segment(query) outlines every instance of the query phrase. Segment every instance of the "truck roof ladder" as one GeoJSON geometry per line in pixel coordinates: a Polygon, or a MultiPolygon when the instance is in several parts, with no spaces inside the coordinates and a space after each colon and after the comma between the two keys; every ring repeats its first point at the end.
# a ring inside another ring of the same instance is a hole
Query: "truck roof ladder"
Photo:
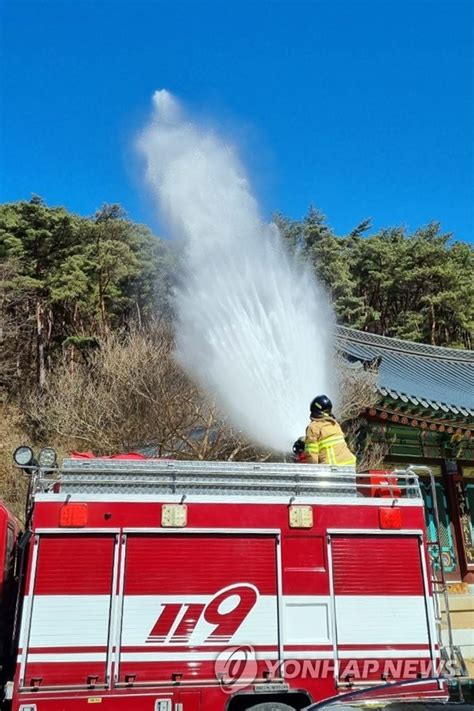
{"type": "Polygon", "coordinates": [[[467,670],[460,647],[454,644],[449,604],[449,599],[440,533],[440,522],[436,488],[436,482],[434,474],[430,467],[424,466],[410,465],[407,469],[418,475],[425,475],[429,476],[435,534],[434,539],[427,542],[430,557],[431,579],[435,609],[435,616],[438,641],[443,661],[449,661],[455,671],[455,681],[460,702],[464,701],[460,678],[467,675],[467,670]],[[446,625],[448,644],[445,644],[443,637],[443,621],[446,625]]]}

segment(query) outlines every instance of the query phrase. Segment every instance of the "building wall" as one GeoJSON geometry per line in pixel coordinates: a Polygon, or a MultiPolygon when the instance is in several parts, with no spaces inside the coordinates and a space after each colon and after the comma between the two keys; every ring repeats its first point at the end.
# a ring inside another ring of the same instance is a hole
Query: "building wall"
{"type": "MultiPolygon", "coordinates": [[[[474,679],[474,586],[464,585],[452,586],[449,595],[449,603],[453,640],[454,645],[458,646],[464,658],[468,672],[468,676],[474,679]]],[[[449,642],[446,623],[444,620],[443,629],[443,640],[446,645],[449,642]]]]}

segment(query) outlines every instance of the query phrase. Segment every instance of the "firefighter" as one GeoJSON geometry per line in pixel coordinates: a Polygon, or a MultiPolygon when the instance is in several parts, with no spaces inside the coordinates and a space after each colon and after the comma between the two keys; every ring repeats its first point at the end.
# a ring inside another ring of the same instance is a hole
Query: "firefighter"
{"type": "Polygon", "coordinates": [[[306,429],[305,446],[306,462],[311,463],[322,463],[334,465],[355,465],[356,458],[347,445],[341,427],[332,415],[332,403],[326,395],[319,395],[312,400],[310,407],[311,422],[306,429]]]}
{"type": "Polygon", "coordinates": [[[294,457],[296,462],[303,463],[307,463],[307,456],[305,450],[305,437],[299,437],[295,442],[293,446],[293,451],[294,457]]]}

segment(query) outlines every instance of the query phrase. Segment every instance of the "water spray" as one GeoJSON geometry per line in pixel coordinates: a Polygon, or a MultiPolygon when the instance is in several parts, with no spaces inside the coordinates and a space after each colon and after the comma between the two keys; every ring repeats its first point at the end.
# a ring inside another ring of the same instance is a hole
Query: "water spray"
{"type": "Polygon", "coordinates": [[[295,438],[302,433],[307,422],[309,401],[318,393],[334,391],[332,352],[333,318],[326,296],[309,267],[288,253],[276,225],[264,223],[244,170],[233,148],[215,133],[186,119],[179,104],[169,92],[162,90],[153,94],[153,117],[140,136],[139,148],[146,160],[146,175],[158,200],[160,210],[175,237],[184,243],[183,277],[175,295],[177,357],[184,368],[220,405],[223,413],[255,443],[276,451],[289,451],[295,438]]]}

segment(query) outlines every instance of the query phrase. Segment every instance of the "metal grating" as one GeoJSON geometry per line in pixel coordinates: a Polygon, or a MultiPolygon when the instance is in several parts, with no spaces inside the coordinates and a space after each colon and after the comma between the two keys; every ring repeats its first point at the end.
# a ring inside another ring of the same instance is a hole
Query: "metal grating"
{"type": "MultiPolygon", "coordinates": [[[[40,477],[37,481],[37,491],[59,490],[64,494],[96,494],[205,495],[238,495],[296,497],[301,495],[351,497],[361,496],[365,488],[370,488],[366,474],[358,475],[352,466],[338,466],[286,463],[207,462],[155,460],[65,459],[62,468],[50,476],[40,477]]],[[[397,472],[398,487],[402,492],[402,496],[421,497],[417,477],[413,472],[397,472]]]]}
{"type": "Polygon", "coordinates": [[[239,494],[296,496],[301,493],[312,492],[316,487],[318,495],[356,496],[356,476],[354,467],[332,467],[325,465],[306,465],[262,463],[176,461],[150,460],[146,461],[94,460],[78,460],[70,459],[64,461],[61,473],[61,492],[66,493],[125,493],[146,494],[239,494]]]}

